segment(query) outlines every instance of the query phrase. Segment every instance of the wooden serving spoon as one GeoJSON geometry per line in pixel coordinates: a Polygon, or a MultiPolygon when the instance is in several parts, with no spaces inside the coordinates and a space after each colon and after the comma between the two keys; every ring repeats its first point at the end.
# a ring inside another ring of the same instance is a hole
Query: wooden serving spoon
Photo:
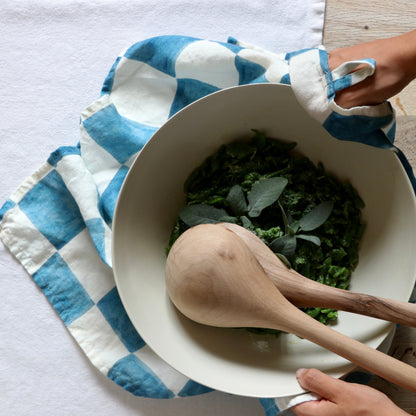
{"type": "Polygon", "coordinates": [[[379,351],[367,346],[324,325],[304,313],[285,298],[266,274],[258,261],[243,240],[234,233],[218,225],[210,224],[203,224],[191,228],[181,235],[171,248],[166,265],[166,284],[168,293],[173,304],[186,316],[192,320],[203,324],[220,327],[248,327],[271,328],[285,331],[307,339],[390,381],[411,391],[416,392],[416,369],[379,351]]]}
{"type": "Polygon", "coordinates": [[[236,224],[228,223],[220,223],[219,225],[234,232],[244,241],[260,263],[264,270],[285,297],[298,307],[320,307],[346,311],[377,318],[408,326],[416,327],[416,304],[379,297],[331,287],[307,278],[286,266],[260,238],[250,231],[236,224]]]}

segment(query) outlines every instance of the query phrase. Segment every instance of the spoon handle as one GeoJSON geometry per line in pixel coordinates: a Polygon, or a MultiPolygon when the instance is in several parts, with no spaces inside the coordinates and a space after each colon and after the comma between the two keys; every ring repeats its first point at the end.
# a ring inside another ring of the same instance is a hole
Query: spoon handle
{"type": "Polygon", "coordinates": [[[309,340],[339,355],[365,369],[387,380],[413,392],[416,392],[416,368],[396,359],[332,329],[307,316],[298,309],[299,314],[294,310],[293,318],[290,323],[290,332],[298,336],[309,340]]]}
{"type": "MultiPolygon", "coordinates": [[[[297,278],[303,281],[292,281],[289,276],[282,278],[272,271],[270,267],[265,267],[266,272],[286,298],[299,307],[321,307],[350,312],[385,320],[407,326],[416,327],[416,304],[369,295],[327,286],[304,277],[299,274],[297,278]]],[[[286,273],[281,268],[279,274],[286,273]]],[[[291,273],[295,273],[292,269],[291,273]]]]}

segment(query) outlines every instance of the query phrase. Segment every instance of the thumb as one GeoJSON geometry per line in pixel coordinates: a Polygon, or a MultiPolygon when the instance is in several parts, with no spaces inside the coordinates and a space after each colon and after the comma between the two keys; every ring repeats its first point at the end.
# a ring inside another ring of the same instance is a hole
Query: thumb
{"type": "Polygon", "coordinates": [[[344,394],[347,383],[338,379],[332,377],[316,369],[312,368],[313,369],[300,369],[296,372],[296,376],[301,387],[307,390],[317,394],[330,401],[336,403],[337,399],[344,394]]]}

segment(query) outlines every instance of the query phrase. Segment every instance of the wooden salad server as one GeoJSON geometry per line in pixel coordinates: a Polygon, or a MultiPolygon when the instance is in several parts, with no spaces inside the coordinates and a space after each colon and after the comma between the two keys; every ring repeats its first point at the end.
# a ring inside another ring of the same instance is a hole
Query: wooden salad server
{"type": "Polygon", "coordinates": [[[416,392],[416,368],[361,343],[320,323],[303,312],[287,300],[269,278],[252,252],[238,235],[216,224],[203,224],[191,228],[184,232],[172,246],[166,262],[166,287],[171,300],[178,310],[193,321],[212,326],[223,327],[254,327],[278,329],[309,340],[386,379],[413,392],[416,392]]]}
{"type": "Polygon", "coordinates": [[[407,326],[416,327],[416,304],[384,298],[337,288],[325,285],[307,278],[286,266],[264,242],[249,230],[236,224],[228,223],[220,223],[221,226],[234,232],[244,241],[260,263],[267,274],[285,297],[298,307],[320,307],[346,311],[377,318],[407,326]]]}

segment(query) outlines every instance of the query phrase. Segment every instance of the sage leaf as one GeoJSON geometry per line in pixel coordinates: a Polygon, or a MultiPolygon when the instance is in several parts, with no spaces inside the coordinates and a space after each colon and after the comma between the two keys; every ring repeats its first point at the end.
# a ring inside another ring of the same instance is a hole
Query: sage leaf
{"type": "Polygon", "coordinates": [[[299,226],[302,231],[310,231],[314,230],[323,224],[327,220],[331,213],[333,208],[333,201],[327,201],[318,205],[314,208],[308,213],[299,220],[299,226]]]}
{"type": "Polygon", "coordinates": [[[248,217],[246,216],[241,216],[240,219],[243,227],[250,230],[254,229],[254,227],[252,223],[248,217]]]}
{"type": "Polygon", "coordinates": [[[238,222],[238,218],[237,217],[231,216],[226,215],[218,219],[218,222],[231,223],[237,224],[236,223],[238,222]]]}
{"type": "Polygon", "coordinates": [[[227,213],[224,209],[220,209],[206,204],[195,204],[184,207],[180,212],[179,216],[184,223],[191,227],[196,225],[208,223],[216,223],[220,222],[221,218],[228,217],[227,213]]]}
{"type": "Polygon", "coordinates": [[[280,208],[282,215],[282,217],[285,229],[285,233],[289,233],[289,221],[287,216],[285,212],[283,207],[279,201],[278,204],[280,208]]]}
{"type": "Polygon", "coordinates": [[[282,262],[287,268],[291,269],[292,267],[291,268],[291,264],[290,262],[286,256],[280,253],[275,253],[276,255],[282,262]]]}
{"type": "Polygon", "coordinates": [[[240,185],[234,185],[230,190],[226,198],[230,208],[234,215],[241,216],[247,213],[248,209],[246,198],[243,189],[240,185]]]}
{"type": "Polygon", "coordinates": [[[311,242],[316,245],[319,246],[321,245],[321,241],[319,237],[311,235],[299,234],[298,233],[297,238],[303,239],[303,240],[311,242]]]}
{"type": "Polygon", "coordinates": [[[286,257],[291,257],[294,255],[296,248],[296,236],[288,234],[285,235],[274,240],[269,244],[269,247],[273,252],[281,254],[286,257]]]}
{"type": "Polygon", "coordinates": [[[300,223],[296,222],[291,224],[287,227],[287,233],[293,235],[294,235],[298,232],[299,228],[299,224],[300,223]]]}
{"type": "Polygon", "coordinates": [[[273,178],[263,179],[255,183],[252,187],[250,191],[247,196],[248,200],[248,215],[253,218],[258,217],[261,213],[263,209],[271,205],[277,201],[284,189],[288,182],[287,178],[277,177],[271,177],[273,178]]]}

